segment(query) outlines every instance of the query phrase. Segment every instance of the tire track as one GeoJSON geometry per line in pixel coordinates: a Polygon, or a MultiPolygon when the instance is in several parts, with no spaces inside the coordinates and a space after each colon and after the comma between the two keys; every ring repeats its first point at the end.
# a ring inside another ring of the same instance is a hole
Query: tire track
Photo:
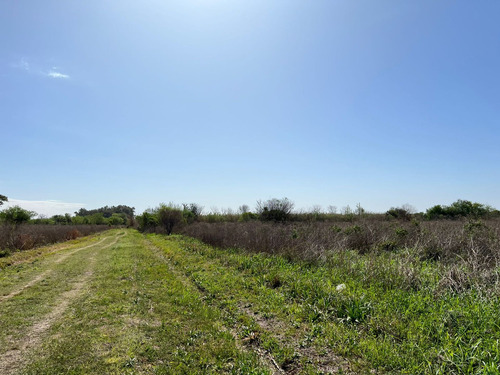
{"type": "MultiPolygon", "coordinates": [[[[26,284],[18,289],[4,296],[0,296],[0,303],[11,298],[16,296],[20,294],[25,290],[33,286],[45,278],[53,272],[53,269],[50,269],[43,272],[26,284]]],[[[70,256],[82,250],[90,248],[98,245],[111,237],[106,237],[101,240],[97,242],[74,250],[61,255],[59,258],[54,261],[55,264],[59,264],[70,256]]],[[[101,249],[103,249],[113,245],[118,241],[119,236],[117,236],[112,244],[106,246],[101,249]]]]}
{"type": "MultiPolygon", "coordinates": [[[[240,339],[234,328],[227,327],[225,323],[221,322],[222,324],[221,329],[230,334],[233,338],[236,346],[240,351],[245,352],[253,351],[259,357],[262,364],[274,375],[287,374],[279,365],[270,352],[255,345],[245,345],[240,339]]],[[[193,288],[197,290],[202,295],[206,295],[206,290],[201,289],[182,271],[173,266],[170,258],[158,247],[154,245],[151,241],[144,239],[143,243],[159,260],[165,263],[171,273],[176,276],[179,281],[188,289],[193,288]]],[[[220,306],[217,307],[221,310],[220,306]]]]}
{"type": "MultiPolygon", "coordinates": [[[[26,365],[27,359],[26,352],[32,351],[41,344],[45,334],[55,322],[61,318],[71,303],[83,293],[85,287],[93,274],[96,261],[96,256],[97,252],[110,247],[116,244],[121,236],[117,235],[113,242],[95,250],[90,257],[87,269],[84,273],[73,285],[72,289],[62,294],[59,299],[55,301],[55,307],[39,321],[32,326],[23,339],[15,344],[15,347],[2,354],[0,361],[0,374],[5,375],[9,375],[19,371],[22,367],[26,365]]],[[[67,254],[65,258],[78,251],[74,251],[67,254]]],[[[98,243],[85,247],[86,248],[97,245],[98,243]]],[[[34,279],[42,279],[42,275],[34,279]]],[[[33,279],[31,284],[35,283],[33,279]]],[[[79,250],[85,249],[81,247],[79,250]]],[[[100,243],[106,239],[103,239],[100,243]]]]}

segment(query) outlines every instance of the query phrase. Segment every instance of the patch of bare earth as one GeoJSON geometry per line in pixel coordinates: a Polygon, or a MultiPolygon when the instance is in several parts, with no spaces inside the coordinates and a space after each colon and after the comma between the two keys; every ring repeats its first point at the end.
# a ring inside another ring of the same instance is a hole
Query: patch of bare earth
{"type": "MultiPolygon", "coordinates": [[[[20,294],[25,290],[31,287],[44,279],[54,271],[50,269],[43,272],[37,276],[25,285],[20,287],[16,290],[4,296],[0,296],[0,302],[7,300],[20,294]]],[[[72,251],[62,254],[59,258],[54,261],[55,264],[59,264],[70,256],[82,250],[99,245],[104,241],[110,237],[106,237],[98,242],[87,246],[75,249],[72,251]]],[[[101,248],[104,249],[114,245],[118,240],[118,236],[114,242],[101,248]]]]}
{"type": "Polygon", "coordinates": [[[5,375],[10,375],[20,370],[26,363],[26,353],[32,351],[39,346],[43,339],[44,335],[55,322],[60,319],[72,301],[76,299],[82,293],[85,286],[92,275],[95,264],[95,257],[91,256],[89,264],[89,268],[77,282],[73,284],[73,288],[62,294],[60,298],[56,301],[55,306],[51,312],[46,315],[33,326],[31,328],[23,339],[11,344],[12,348],[3,354],[0,359],[0,374],[5,375]]]}
{"type": "MultiPolygon", "coordinates": [[[[238,310],[242,313],[251,316],[260,329],[271,334],[279,343],[291,345],[300,358],[304,359],[315,367],[319,372],[327,374],[333,374],[338,373],[349,374],[353,373],[347,360],[332,353],[319,354],[315,347],[302,345],[301,337],[304,332],[298,331],[292,335],[287,332],[287,324],[275,318],[269,318],[252,310],[250,305],[239,305],[238,310]]],[[[300,363],[292,363],[284,369],[280,368],[281,372],[287,374],[299,374],[301,371],[300,363]]]]}

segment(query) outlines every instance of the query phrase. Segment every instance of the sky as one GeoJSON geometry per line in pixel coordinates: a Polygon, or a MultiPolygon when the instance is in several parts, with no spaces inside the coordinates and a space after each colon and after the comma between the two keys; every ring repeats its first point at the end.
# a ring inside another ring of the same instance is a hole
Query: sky
{"type": "Polygon", "coordinates": [[[379,212],[408,203],[421,212],[434,205],[464,199],[500,207],[500,1],[314,0],[214,0],[142,1],[118,0],[20,1],[0,0],[0,194],[6,195],[12,203],[45,215],[123,204],[135,207],[137,214],[162,202],[199,203],[208,211],[217,208],[255,207],[256,200],[289,197],[300,210],[314,205],[343,207],[360,203],[367,211],[379,212]]]}

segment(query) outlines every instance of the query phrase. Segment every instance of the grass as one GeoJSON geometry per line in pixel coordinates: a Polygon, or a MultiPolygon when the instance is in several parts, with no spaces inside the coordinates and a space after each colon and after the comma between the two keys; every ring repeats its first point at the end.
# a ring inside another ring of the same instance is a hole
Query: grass
{"type": "Polygon", "coordinates": [[[499,327],[498,313],[500,306],[498,294],[474,287],[459,293],[440,287],[440,265],[432,262],[404,263],[405,253],[359,254],[353,251],[332,254],[324,264],[293,261],[283,257],[261,254],[252,255],[238,250],[220,250],[187,238],[149,235],[152,242],[166,252],[172,261],[204,294],[207,301],[226,312],[228,321],[235,320],[241,336],[270,352],[284,369],[294,368],[303,373],[313,373],[328,367],[329,359],[336,358],[338,371],[364,373],[375,369],[378,373],[441,374],[500,374],[499,327]]]}
{"type": "Polygon", "coordinates": [[[500,374],[500,346],[499,295],[496,288],[471,284],[468,288],[456,289],[443,285],[444,274],[452,281],[460,277],[460,270],[429,260],[422,261],[412,255],[412,249],[363,253],[348,250],[331,253],[320,262],[303,261],[284,256],[216,248],[184,236],[143,235],[133,230],[123,229],[109,231],[70,243],[51,247],[0,270],[0,373],[5,374],[280,374],[372,373],[387,374],[500,374]]]}
{"type": "Polygon", "coordinates": [[[139,233],[128,230],[105,232],[110,238],[99,245],[82,250],[70,256],[58,265],[54,263],[55,257],[46,257],[39,268],[34,264],[10,267],[3,271],[4,280],[18,273],[24,274],[17,284],[6,287],[4,294],[44,271],[51,269],[51,278],[6,301],[0,302],[1,325],[10,329],[0,332],[1,339],[0,356],[20,346],[24,337],[32,331],[31,327],[48,315],[63,292],[72,289],[77,280],[87,280],[80,293],[74,296],[67,309],[48,327],[38,345],[30,346],[27,353],[23,353],[22,364],[16,371],[23,374],[143,374],[195,374],[218,373],[241,374],[265,374],[270,373],[262,364],[257,354],[240,349],[233,336],[223,324],[219,310],[206,304],[195,286],[173,273],[158,251],[149,248],[139,233]]]}

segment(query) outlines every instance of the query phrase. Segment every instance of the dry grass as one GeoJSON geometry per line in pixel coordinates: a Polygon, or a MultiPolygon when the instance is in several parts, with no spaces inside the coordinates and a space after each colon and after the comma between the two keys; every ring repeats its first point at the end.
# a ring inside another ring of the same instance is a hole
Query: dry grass
{"type": "MultiPolygon", "coordinates": [[[[474,282],[486,285],[498,284],[498,267],[500,263],[500,220],[475,221],[459,220],[428,221],[366,220],[361,219],[354,222],[338,222],[334,223],[322,222],[275,224],[256,221],[241,223],[195,223],[183,228],[183,234],[197,238],[211,245],[224,248],[242,248],[251,252],[261,252],[285,256],[290,259],[314,262],[325,262],[332,254],[336,254],[349,250],[355,250],[360,254],[379,256],[385,254],[396,254],[399,262],[400,273],[406,273],[405,278],[411,278],[412,263],[435,262],[443,266],[442,287],[458,291],[469,288],[474,282]]],[[[414,279],[411,284],[419,285],[418,279],[414,279]]]]}
{"type": "Polygon", "coordinates": [[[59,242],[75,239],[79,237],[88,235],[110,229],[105,225],[33,225],[27,224],[21,225],[15,228],[9,225],[0,225],[0,250],[4,249],[1,254],[6,255],[9,251],[16,250],[26,250],[59,242]]]}

